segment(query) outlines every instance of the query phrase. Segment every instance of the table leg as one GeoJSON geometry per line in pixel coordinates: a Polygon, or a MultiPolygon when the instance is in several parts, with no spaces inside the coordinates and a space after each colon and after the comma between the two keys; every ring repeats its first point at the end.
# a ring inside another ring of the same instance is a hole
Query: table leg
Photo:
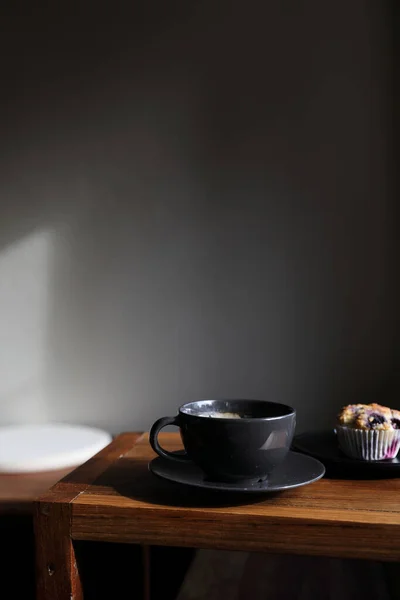
{"type": "Polygon", "coordinates": [[[151,555],[150,546],[144,545],[142,547],[143,567],[142,572],[143,570],[143,600],[150,600],[151,596],[151,572],[150,568],[151,562],[151,555]]]}
{"type": "Polygon", "coordinates": [[[37,600],[83,600],[83,593],[73,545],[70,534],[71,510],[70,504],[60,502],[49,503],[41,502],[36,504],[34,517],[36,546],[36,572],[37,600]]]}

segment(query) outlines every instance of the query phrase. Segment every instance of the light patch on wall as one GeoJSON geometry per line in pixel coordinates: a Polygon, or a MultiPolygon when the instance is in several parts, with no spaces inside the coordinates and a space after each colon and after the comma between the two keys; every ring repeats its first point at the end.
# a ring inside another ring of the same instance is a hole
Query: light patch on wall
{"type": "Polygon", "coordinates": [[[46,231],[38,231],[0,250],[0,309],[2,317],[0,323],[0,426],[11,423],[40,422],[46,421],[46,336],[49,284],[49,260],[52,244],[52,235],[46,231]]]}

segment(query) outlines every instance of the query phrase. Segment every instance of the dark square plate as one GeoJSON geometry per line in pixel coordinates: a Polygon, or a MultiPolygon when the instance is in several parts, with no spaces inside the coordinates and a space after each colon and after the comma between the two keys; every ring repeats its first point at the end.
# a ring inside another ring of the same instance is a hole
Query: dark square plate
{"type": "Polygon", "coordinates": [[[292,446],[293,450],[299,451],[319,459],[326,466],[330,465],[343,467],[377,473],[391,473],[400,475],[400,456],[393,459],[378,461],[366,461],[353,459],[342,453],[338,446],[335,431],[325,431],[309,432],[297,435],[294,439],[292,446]]]}

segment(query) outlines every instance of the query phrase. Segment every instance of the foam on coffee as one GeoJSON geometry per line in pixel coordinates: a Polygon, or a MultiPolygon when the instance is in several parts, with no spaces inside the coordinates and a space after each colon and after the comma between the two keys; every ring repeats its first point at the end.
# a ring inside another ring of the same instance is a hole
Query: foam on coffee
{"type": "Polygon", "coordinates": [[[203,412],[198,416],[213,418],[222,418],[237,419],[241,419],[242,417],[241,415],[237,413],[227,412],[209,411],[211,412],[203,412]]]}

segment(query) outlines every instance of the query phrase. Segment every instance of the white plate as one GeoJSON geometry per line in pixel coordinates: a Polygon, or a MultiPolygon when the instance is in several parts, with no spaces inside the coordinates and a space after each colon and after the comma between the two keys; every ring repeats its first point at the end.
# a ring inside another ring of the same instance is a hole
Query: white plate
{"type": "Polygon", "coordinates": [[[112,438],[110,434],[102,430],[88,427],[62,424],[47,424],[43,425],[9,426],[0,428],[0,472],[15,473],[22,473],[46,471],[75,467],[83,463],[109,444],[112,438]]]}

